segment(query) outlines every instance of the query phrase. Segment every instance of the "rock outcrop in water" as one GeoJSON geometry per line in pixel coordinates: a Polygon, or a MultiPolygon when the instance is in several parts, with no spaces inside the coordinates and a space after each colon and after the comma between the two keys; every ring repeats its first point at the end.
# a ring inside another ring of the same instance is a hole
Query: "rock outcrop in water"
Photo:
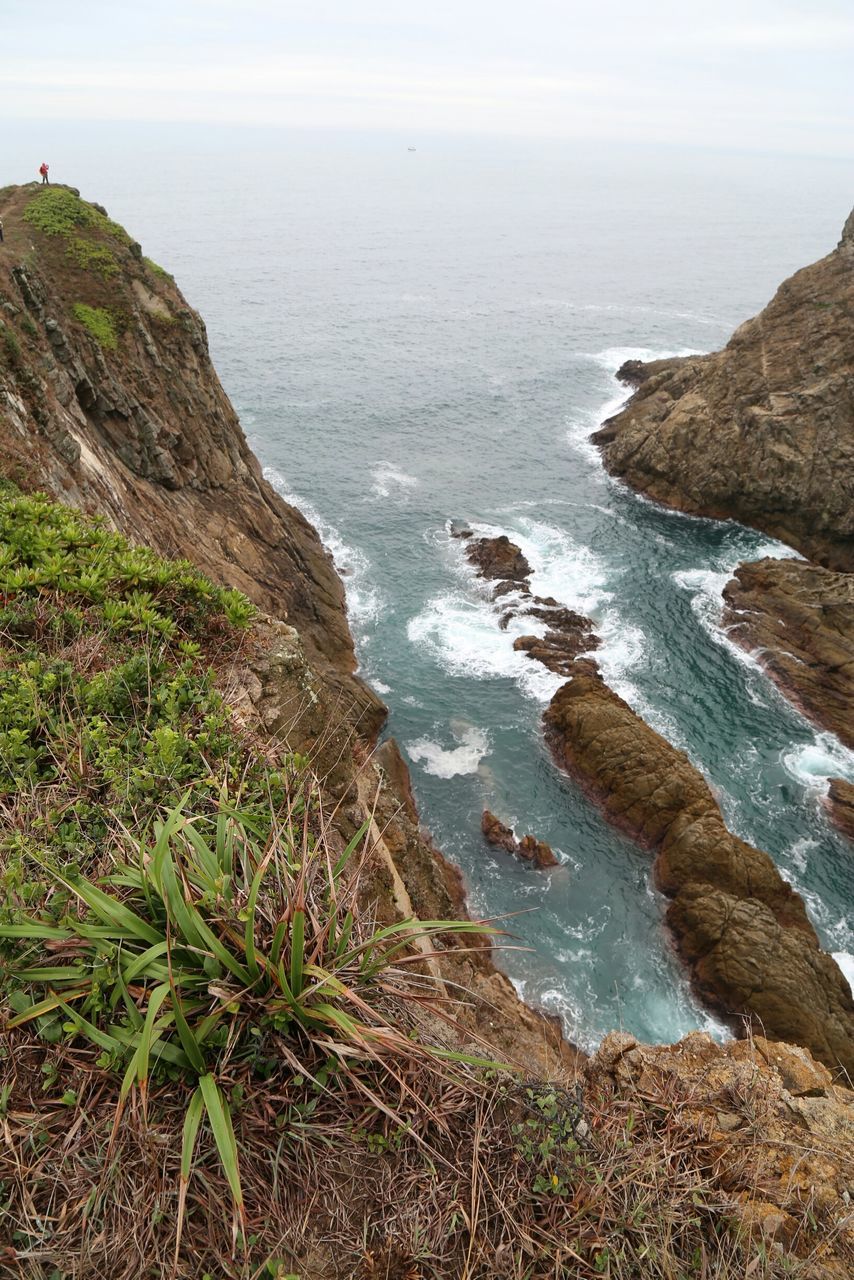
{"type": "Polygon", "coordinates": [[[510,827],[500,821],[489,809],[483,811],[481,829],[486,840],[493,845],[518,856],[521,860],[529,862],[539,869],[558,865],[558,860],[550,846],[546,842],[539,840],[533,835],[529,834],[518,840],[510,827]]]}
{"type": "Polygon", "coordinates": [[[812,719],[834,731],[847,746],[854,747],[854,575],[834,572],[804,561],[765,559],[739,567],[723,592],[727,607],[723,620],[731,637],[750,651],[758,651],[764,666],[788,695],[794,698],[812,719]]]}
{"type": "Polygon", "coordinates": [[[644,367],[635,362],[624,371],[638,390],[627,405],[594,436],[608,469],[648,496],[689,513],[739,520],[785,541],[818,563],[840,571],[854,571],[854,219],[848,218],[839,246],[828,256],[790,277],[761,314],[740,326],[724,350],[713,355],[660,361],[644,367]]]}
{"type": "Polygon", "coordinates": [[[700,995],[728,1018],[746,1017],[769,1037],[801,1043],[833,1069],[842,1068],[854,1078],[854,998],[836,962],[821,950],[801,898],[780,875],[770,857],[730,834],[707,783],[687,758],[639,718],[588,666],[560,688],[545,713],[546,737],[557,760],[596,799],[610,819],[656,853],[655,875],[659,888],[672,899],[666,916],[700,995]]]}
{"type": "MultiPolygon", "coordinates": [[[[492,538],[480,538],[466,546],[466,557],[484,579],[498,581],[492,592],[495,603],[502,602],[500,625],[505,630],[513,619],[529,617],[546,623],[548,628],[542,636],[532,634],[519,636],[513,642],[514,650],[525,653],[554,673],[565,677],[571,675],[574,660],[599,646],[600,642],[590,619],[562,605],[553,597],[540,597],[532,594],[530,582],[531,568],[518,546],[505,535],[492,538]]],[[[465,526],[455,531],[452,525],[451,536],[465,538],[474,536],[465,526]]]]}

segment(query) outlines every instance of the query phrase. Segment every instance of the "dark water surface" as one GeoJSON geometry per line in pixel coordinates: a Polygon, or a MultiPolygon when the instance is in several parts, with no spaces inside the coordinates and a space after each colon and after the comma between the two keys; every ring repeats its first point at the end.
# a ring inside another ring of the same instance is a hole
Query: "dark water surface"
{"type": "Polygon", "coordinates": [[[846,168],[833,162],[443,139],[421,140],[414,154],[397,138],[132,132],[125,138],[77,131],[51,169],[108,207],[174,275],[208,323],[213,361],[272,480],[316,521],[345,578],[363,671],[392,708],[388,727],[407,753],[423,818],[445,852],[462,866],[476,913],[522,912],[511,926],[531,950],[506,954],[506,966],[529,998],[563,1015],[568,1033],[586,1045],[616,1025],[657,1041],[712,1022],[692,997],[663,930],[663,902],[650,886],[650,856],[607,826],[574,784],[556,772],[541,741],[540,715],[558,680],[512,649],[512,636],[535,628],[518,623],[503,632],[484,588],[467,569],[446,525],[456,516],[519,541],[535,570],[533,587],[593,616],[603,639],[602,666],[613,687],[704,770],[734,831],[768,850],[804,896],[826,947],[854,953],[854,856],[826,822],[819,805],[828,774],[854,775],[854,761],[833,738],[810,727],[718,630],[720,588],[737,562],[772,550],[768,538],[740,527],[680,517],[647,504],[607,477],[586,437],[621,395],[612,373],[629,356],[713,349],[767,300],[784,276],[833,248],[850,204],[846,168]],[[555,846],[563,865],[539,874],[482,844],[478,823],[484,806],[555,846]]]}

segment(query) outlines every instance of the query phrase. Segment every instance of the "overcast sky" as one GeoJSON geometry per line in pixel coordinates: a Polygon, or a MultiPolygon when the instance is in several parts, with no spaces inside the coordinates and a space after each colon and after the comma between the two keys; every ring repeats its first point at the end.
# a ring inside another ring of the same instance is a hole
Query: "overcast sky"
{"type": "Polygon", "coordinates": [[[854,0],[721,0],[700,7],[687,0],[356,0],[43,0],[0,0],[0,120],[81,119],[232,122],[310,127],[402,129],[416,138],[436,131],[652,141],[854,157],[854,0]]]}

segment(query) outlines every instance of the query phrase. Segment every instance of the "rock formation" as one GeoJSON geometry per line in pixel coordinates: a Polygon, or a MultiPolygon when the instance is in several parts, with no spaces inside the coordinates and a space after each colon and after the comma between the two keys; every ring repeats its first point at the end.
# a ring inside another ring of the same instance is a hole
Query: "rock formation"
{"type": "Polygon", "coordinates": [[[558,865],[558,860],[552,849],[546,842],[538,840],[534,835],[529,834],[518,840],[510,827],[503,823],[487,809],[483,812],[481,826],[485,839],[493,845],[514,854],[524,861],[530,862],[539,869],[558,865]]]}
{"type": "Polygon", "coordinates": [[[741,520],[790,544],[810,558],[830,568],[850,572],[854,564],[854,218],[848,218],[839,246],[826,257],[790,277],[761,314],[741,325],[723,351],[707,356],[673,359],[624,368],[628,378],[638,389],[628,404],[593,437],[600,446],[607,469],[650,497],[689,513],[741,520]]]}
{"type": "Polygon", "coordinates": [[[833,959],[821,950],[801,898],[779,874],[770,856],[730,834],[707,784],[686,756],[649,727],[589,667],[583,668],[555,694],[544,716],[547,739],[558,762],[595,797],[609,818],[656,853],[655,876],[659,888],[672,899],[666,916],[700,995],[730,1019],[745,1017],[771,1037],[803,1044],[832,1069],[842,1068],[854,1078],[854,1002],[847,982],[833,959]]]}
{"type": "MultiPolygon", "coordinates": [[[[530,617],[547,623],[547,629],[543,636],[523,635],[516,638],[513,646],[558,675],[569,676],[575,659],[597,647],[600,643],[590,619],[562,605],[553,597],[540,597],[532,594],[530,584],[531,568],[518,546],[504,534],[494,538],[480,538],[466,547],[466,556],[484,579],[497,581],[492,594],[496,603],[513,595],[513,602],[502,606],[500,625],[505,630],[513,619],[530,617]]],[[[470,538],[473,534],[464,526],[455,531],[453,521],[451,533],[453,537],[470,538]]]]}
{"type": "Polygon", "coordinates": [[[606,1037],[586,1068],[587,1096],[602,1098],[602,1104],[642,1113],[648,1099],[669,1098],[669,1140],[703,1150],[707,1165],[725,1191],[726,1213],[741,1233],[752,1235],[767,1256],[791,1251],[806,1258],[803,1275],[811,1280],[841,1280],[850,1275],[850,1257],[854,1239],[850,1201],[851,1176],[854,1169],[854,1093],[833,1083],[830,1073],[804,1050],[758,1036],[722,1046],[698,1031],[672,1046],[644,1046],[630,1036],[616,1032],[606,1037]],[[796,1220],[807,1203],[826,1216],[819,1251],[803,1237],[796,1220]]]}
{"type": "Polygon", "coordinates": [[[768,672],[813,720],[834,731],[847,746],[854,747],[854,577],[799,560],[764,559],[758,562],[741,565],[723,591],[727,607],[723,620],[730,636],[749,650],[757,651],[768,672]]]}
{"type": "Polygon", "coordinates": [[[841,779],[831,779],[827,797],[827,805],[831,818],[838,828],[854,842],[854,783],[841,779]]]}

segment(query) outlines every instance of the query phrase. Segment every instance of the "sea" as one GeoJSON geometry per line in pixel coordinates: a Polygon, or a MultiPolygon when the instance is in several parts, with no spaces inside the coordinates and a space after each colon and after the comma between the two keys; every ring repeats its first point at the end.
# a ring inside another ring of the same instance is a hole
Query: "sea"
{"type": "Polygon", "coordinates": [[[660,1043],[701,1027],[723,1037],[727,1030],[694,998],[663,921],[666,903],[652,885],[651,855],[605,822],[594,804],[553,763],[543,741],[540,716],[560,680],[512,648],[515,635],[538,629],[525,619],[501,629],[499,613],[450,533],[450,521],[465,520],[478,535],[508,534],[531,562],[533,589],[591,616],[603,641],[598,660],[611,687],[703,771],[734,833],[768,851],[805,900],[819,936],[854,981],[854,851],[827,821],[822,803],[830,776],[854,778],[854,754],[800,716],[721,626],[721,589],[740,561],[795,552],[740,525],[685,517],[643,500],[606,474],[589,436],[627,397],[614,375],[624,360],[717,349],[797,269],[832,250],[853,201],[850,169],[835,160],[558,141],[218,128],[35,124],[4,131],[5,181],[27,181],[46,156],[53,176],[103,204],[174,277],[206,321],[214,364],[272,484],[313,521],[343,577],[362,675],[389,705],[388,726],[409,763],[423,823],[463,873],[472,913],[497,920],[503,932],[498,959],[527,1001],[560,1017],[570,1038],[588,1049],[612,1028],[660,1043]],[[483,808],[554,846],[561,865],[540,872],[485,844],[479,829],[483,808]]]}

